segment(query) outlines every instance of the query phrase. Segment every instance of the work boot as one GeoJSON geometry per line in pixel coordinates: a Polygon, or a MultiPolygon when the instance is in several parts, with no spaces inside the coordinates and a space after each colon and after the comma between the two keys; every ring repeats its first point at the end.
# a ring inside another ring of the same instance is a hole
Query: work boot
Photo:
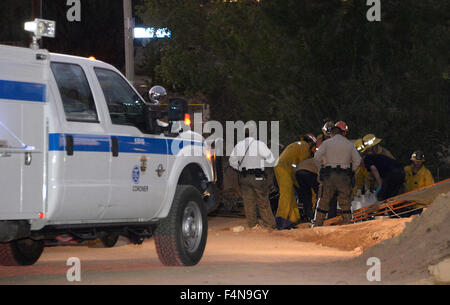
{"type": "Polygon", "coordinates": [[[317,210],[316,213],[315,218],[314,218],[312,227],[322,226],[326,216],[326,213],[321,212],[317,210]]]}

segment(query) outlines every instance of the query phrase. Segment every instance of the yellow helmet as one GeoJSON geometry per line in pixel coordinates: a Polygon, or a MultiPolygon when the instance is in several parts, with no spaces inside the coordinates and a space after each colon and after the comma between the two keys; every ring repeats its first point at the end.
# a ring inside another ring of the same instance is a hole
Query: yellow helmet
{"type": "Polygon", "coordinates": [[[378,138],[373,134],[367,134],[362,138],[365,149],[372,147],[378,144],[383,140],[379,138],[378,138]]]}
{"type": "Polygon", "coordinates": [[[361,153],[364,152],[365,148],[364,143],[363,145],[363,140],[364,139],[360,138],[354,141],[355,148],[357,149],[357,151],[361,153]]]}

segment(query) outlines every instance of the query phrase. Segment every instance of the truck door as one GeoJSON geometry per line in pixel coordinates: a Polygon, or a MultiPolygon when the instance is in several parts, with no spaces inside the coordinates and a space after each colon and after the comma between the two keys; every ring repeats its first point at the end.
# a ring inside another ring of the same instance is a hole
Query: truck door
{"type": "Polygon", "coordinates": [[[136,92],[121,75],[111,69],[96,67],[94,70],[105,99],[111,122],[109,127],[112,148],[111,157],[111,190],[109,210],[103,215],[103,219],[136,218],[148,219],[157,213],[164,198],[167,185],[168,174],[167,169],[167,140],[162,136],[146,134],[147,119],[144,115],[144,107],[148,107],[136,92]]]}
{"type": "Polygon", "coordinates": [[[55,100],[59,107],[59,117],[61,118],[60,133],[50,133],[50,152],[60,154],[59,160],[63,160],[63,174],[62,183],[64,188],[61,206],[56,212],[54,219],[67,221],[76,220],[98,220],[108,205],[109,183],[110,140],[105,130],[102,114],[97,105],[84,67],[76,62],[57,62],[58,58],[54,57],[51,67],[56,85],[51,87],[57,88],[58,92],[54,92],[55,100]]]}
{"type": "Polygon", "coordinates": [[[45,148],[47,143],[44,113],[47,99],[47,83],[46,78],[48,66],[48,53],[39,51],[42,56],[37,59],[37,52],[28,49],[0,46],[0,219],[35,219],[44,214],[46,192],[44,163],[46,154],[45,148]]]}

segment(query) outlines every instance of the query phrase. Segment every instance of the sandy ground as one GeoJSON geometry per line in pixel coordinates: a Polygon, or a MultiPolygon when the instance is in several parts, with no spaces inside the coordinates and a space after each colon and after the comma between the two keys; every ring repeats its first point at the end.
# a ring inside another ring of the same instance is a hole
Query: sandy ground
{"type": "MultiPolygon", "coordinates": [[[[147,240],[141,245],[133,245],[121,238],[116,246],[108,249],[97,246],[71,246],[46,248],[41,258],[34,266],[24,267],[0,267],[0,284],[75,284],[67,281],[66,274],[71,266],[65,265],[69,257],[78,257],[81,262],[81,284],[188,284],[192,285],[219,284],[273,284],[277,285],[300,284],[385,284],[397,283],[383,281],[383,273],[389,273],[381,267],[382,277],[380,282],[368,282],[366,275],[370,267],[360,257],[365,250],[381,241],[400,234],[411,219],[391,219],[375,220],[351,225],[315,228],[299,228],[286,231],[252,231],[246,226],[244,218],[210,217],[206,250],[200,263],[192,267],[165,267],[159,262],[153,240],[147,240]],[[243,232],[233,233],[232,228],[241,225],[246,228],[243,232]]],[[[406,283],[430,283],[426,276],[406,279],[406,283]]]]}

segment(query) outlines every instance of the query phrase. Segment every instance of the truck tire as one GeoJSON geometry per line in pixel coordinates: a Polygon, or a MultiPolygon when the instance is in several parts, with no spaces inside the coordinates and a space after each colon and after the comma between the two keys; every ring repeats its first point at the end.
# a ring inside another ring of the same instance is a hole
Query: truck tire
{"type": "Polygon", "coordinates": [[[43,241],[39,240],[38,241],[27,238],[25,239],[16,240],[6,243],[0,243],[0,265],[7,266],[25,266],[32,265],[38,260],[42,253],[44,248],[44,244],[43,241]]]}
{"type": "Polygon", "coordinates": [[[189,266],[196,265],[200,260],[203,254],[205,248],[208,228],[207,225],[207,215],[200,192],[195,187],[188,185],[178,185],[176,191],[170,212],[166,218],[160,221],[156,229],[154,234],[156,249],[160,260],[164,265],[171,266],[189,266]]]}

